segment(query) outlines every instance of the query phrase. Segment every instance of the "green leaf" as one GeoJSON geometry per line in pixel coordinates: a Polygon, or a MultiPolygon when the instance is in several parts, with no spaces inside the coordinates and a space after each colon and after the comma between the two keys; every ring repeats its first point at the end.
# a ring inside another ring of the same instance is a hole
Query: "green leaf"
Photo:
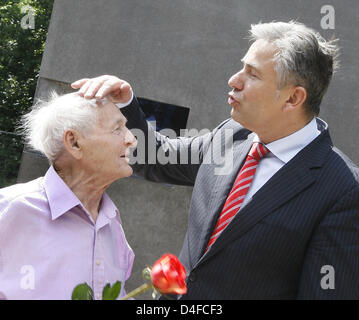
{"type": "Polygon", "coordinates": [[[116,300],[120,293],[121,289],[121,283],[122,282],[118,281],[111,287],[111,286],[108,282],[104,288],[102,294],[102,300],[116,300]]]}
{"type": "Polygon", "coordinates": [[[72,300],[93,300],[93,291],[91,287],[89,287],[87,283],[82,283],[84,284],[77,285],[74,289],[72,293],[72,300]]]}

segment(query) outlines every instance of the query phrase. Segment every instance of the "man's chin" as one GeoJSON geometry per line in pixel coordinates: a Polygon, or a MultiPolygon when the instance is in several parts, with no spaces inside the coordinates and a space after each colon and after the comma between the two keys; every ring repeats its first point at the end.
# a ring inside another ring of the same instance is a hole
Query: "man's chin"
{"type": "Polygon", "coordinates": [[[125,170],[126,174],[126,177],[128,177],[132,175],[133,174],[133,170],[131,166],[129,164],[127,169],[126,167],[126,172],[125,170]]]}
{"type": "Polygon", "coordinates": [[[129,165],[125,166],[127,167],[122,166],[118,175],[118,179],[123,178],[125,178],[131,176],[133,174],[133,170],[131,166],[129,165]]]}
{"type": "Polygon", "coordinates": [[[233,107],[231,111],[231,116],[233,120],[239,123],[241,123],[239,114],[238,113],[236,110],[235,111],[233,107]]]}

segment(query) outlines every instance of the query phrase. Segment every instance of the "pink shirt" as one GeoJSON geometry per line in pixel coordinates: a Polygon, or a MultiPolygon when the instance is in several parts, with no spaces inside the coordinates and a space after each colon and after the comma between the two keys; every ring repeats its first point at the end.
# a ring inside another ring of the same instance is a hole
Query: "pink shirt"
{"type": "Polygon", "coordinates": [[[71,299],[72,290],[76,285],[86,282],[93,290],[95,299],[102,299],[102,288],[108,283],[113,284],[118,280],[122,282],[120,297],[125,295],[124,283],[130,276],[135,255],[126,240],[118,210],[106,193],[102,197],[99,215],[95,224],[90,215],[73,192],[68,187],[51,166],[45,176],[24,184],[17,184],[0,190],[0,291],[9,299],[71,299]]]}

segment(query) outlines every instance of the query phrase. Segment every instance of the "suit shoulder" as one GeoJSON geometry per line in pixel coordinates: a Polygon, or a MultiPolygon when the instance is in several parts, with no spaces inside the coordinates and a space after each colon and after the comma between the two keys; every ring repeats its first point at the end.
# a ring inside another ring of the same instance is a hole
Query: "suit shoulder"
{"type": "Polygon", "coordinates": [[[344,175],[350,177],[357,182],[358,185],[359,181],[359,167],[344,153],[339,149],[337,147],[333,146],[332,151],[332,159],[333,163],[337,168],[338,172],[339,172],[344,175]]]}
{"type": "Polygon", "coordinates": [[[327,154],[325,163],[323,169],[323,181],[326,181],[326,186],[334,189],[339,197],[345,196],[346,194],[350,193],[354,190],[358,189],[359,185],[359,168],[349,157],[336,147],[333,146],[328,154],[327,154]]]}

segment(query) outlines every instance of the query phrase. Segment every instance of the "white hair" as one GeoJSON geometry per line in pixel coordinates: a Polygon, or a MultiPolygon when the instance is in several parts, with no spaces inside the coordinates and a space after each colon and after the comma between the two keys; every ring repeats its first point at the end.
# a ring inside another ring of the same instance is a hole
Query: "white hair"
{"type": "Polygon", "coordinates": [[[278,78],[278,89],[290,84],[303,86],[307,91],[307,97],[306,104],[309,112],[315,114],[319,114],[319,106],[324,95],[327,89],[332,76],[339,66],[338,55],[339,57],[339,49],[336,44],[337,39],[327,41],[316,31],[296,21],[278,22],[262,23],[251,25],[250,36],[250,40],[254,41],[259,40],[265,40],[275,45],[278,50],[274,58],[275,68],[278,78]]]}
{"type": "MultiPolygon", "coordinates": [[[[22,116],[19,128],[22,132],[26,143],[33,149],[39,151],[45,155],[52,164],[57,159],[63,148],[63,143],[62,138],[66,130],[71,129],[79,131],[82,134],[86,134],[97,124],[98,116],[97,108],[99,104],[98,100],[94,99],[89,100],[82,97],[76,92],[59,96],[54,90],[46,101],[40,100],[37,101],[30,112],[22,116]]],[[[105,103],[107,99],[102,99],[100,102],[105,103]]]]}

